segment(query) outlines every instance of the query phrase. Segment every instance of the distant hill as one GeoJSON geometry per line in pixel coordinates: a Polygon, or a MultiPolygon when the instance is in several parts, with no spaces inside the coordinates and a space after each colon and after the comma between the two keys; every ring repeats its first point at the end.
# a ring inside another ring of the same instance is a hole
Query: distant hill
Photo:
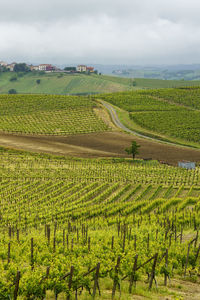
{"type": "Polygon", "coordinates": [[[42,74],[40,73],[25,73],[27,74],[9,72],[7,73],[0,73],[0,94],[7,94],[10,89],[15,89],[17,93],[28,94],[59,94],[63,95],[70,94],[82,94],[109,93],[132,90],[135,89],[162,88],[200,85],[200,81],[169,80],[137,78],[129,78],[106,75],[89,75],[77,74],[55,73],[42,74]]]}
{"type": "MultiPolygon", "coordinates": [[[[172,88],[188,86],[200,86],[200,80],[191,81],[189,80],[171,80],[155,79],[139,78],[135,78],[135,88],[148,88],[172,88]]],[[[128,79],[127,77],[126,79],[128,79]]]]}
{"type": "Polygon", "coordinates": [[[123,77],[134,78],[132,77],[141,78],[159,79],[170,80],[200,80],[200,66],[198,65],[185,65],[169,66],[165,65],[167,66],[150,66],[146,67],[138,66],[121,66],[118,68],[113,69],[112,74],[118,76],[123,77]]]}
{"type": "Polygon", "coordinates": [[[131,86],[132,82],[130,79],[123,79],[118,78],[114,79],[105,77],[100,75],[85,75],[60,73],[36,74],[32,73],[22,74],[18,74],[11,72],[6,73],[0,73],[0,94],[7,94],[10,89],[15,89],[17,93],[52,94],[82,94],[97,93],[101,93],[130,90],[133,86],[131,86]]]}
{"type": "MultiPolygon", "coordinates": [[[[92,64],[90,61],[89,65],[93,67],[103,74],[108,75],[113,75],[113,71],[116,71],[116,75],[120,76],[133,77],[142,78],[146,77],[146,78],[169,79],[177,79],[194,80],[196,75],[200,77],[200,64],[187,64],[169,65],[165,64],[159,65],[142,65],[120,64],[112,64],[108,65],[98,64],[92,64]]],[[[63,68],[67,66],[64,64],[62,65],[58,65],[58,67],[63,68]]],[[[72,66],[78,65],[78,62],[72,66]]],[[[71,66],[72,64],[67,65],[71,66]]]]}

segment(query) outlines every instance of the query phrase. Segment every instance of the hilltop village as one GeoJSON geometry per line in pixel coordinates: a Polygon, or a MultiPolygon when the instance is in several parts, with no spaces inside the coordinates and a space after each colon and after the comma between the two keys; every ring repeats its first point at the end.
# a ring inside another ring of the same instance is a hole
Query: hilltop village
{"type": "Polygon", "coordinates": [[[95,68],[90,66],[84,65],[77,65],[76,67],[72,66],[66,67],[63,69],[57,67],[51,64],[43,64],[35,65],[23,63],[18,63],[14,62],[9,64],[9,63],[2,61],[0,61],[0,71],[3,72],[9,71],[12,72],[26,72],[30,71],[34,72],[35,71],[54,72],[76,73],[83,73],[87,74],[92,73],[98,74],[98,71],[93,69],[95,68]]]}

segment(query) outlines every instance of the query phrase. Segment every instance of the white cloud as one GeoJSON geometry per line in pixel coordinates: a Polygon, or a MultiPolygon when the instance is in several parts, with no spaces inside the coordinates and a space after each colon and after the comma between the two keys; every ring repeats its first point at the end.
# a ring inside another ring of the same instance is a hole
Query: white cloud
{"type": "Polygon", "coordinates": [[[57,63],[83,62],[104,63],[129,63],[133,64],[150,63],[194,63],[200,60],[199,48],[200,44],[200,22],[198,14],[200,7],[200,2],[193,0],[188,1],[182,0],[114,0],[75,0],[71,1],[65,0],[28,0],[1,0],[0,25],[0,59],[23,61],[43,61],[57,63]]]}

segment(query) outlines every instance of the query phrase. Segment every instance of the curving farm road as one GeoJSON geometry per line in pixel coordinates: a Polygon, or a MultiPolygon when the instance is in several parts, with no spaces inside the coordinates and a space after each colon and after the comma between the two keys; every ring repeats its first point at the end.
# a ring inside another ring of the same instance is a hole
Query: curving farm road
{"type": "Polygon", "coordinates": [[[113,122],[116,126],[124,131],[135,135],[141,138],[147,139],[152,141],[164,144],[166,144],[178,147],[182,147],[192,149],[197,149],[192,147],[177,144],[172,142],[164,141],[154,138],[152,138],[143,134],[141,134],[128,128],[124,125],[120,121],[116,111],[113,107],[113,106],[106,102],[102,100],[99,100],[103,105],[109,112],[111,116],[113,122]]]}

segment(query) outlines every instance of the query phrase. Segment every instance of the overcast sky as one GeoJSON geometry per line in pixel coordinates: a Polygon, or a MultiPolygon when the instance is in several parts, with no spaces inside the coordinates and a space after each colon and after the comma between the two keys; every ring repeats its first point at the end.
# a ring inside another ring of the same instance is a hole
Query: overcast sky
{"type": "Polygon", "coordinates": [[[194,0],[0,0],[0,60],[13,61],[19,61],[54,63],[60,64],[79,63],[124,64],[183,64],[200,63],[200,0],[194,0]]]}

